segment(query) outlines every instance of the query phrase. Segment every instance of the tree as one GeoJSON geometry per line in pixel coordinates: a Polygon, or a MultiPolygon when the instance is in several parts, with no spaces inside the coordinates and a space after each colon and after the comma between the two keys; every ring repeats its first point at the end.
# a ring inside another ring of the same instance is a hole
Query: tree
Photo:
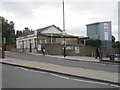
{"type": "Polygon", "coordinates": [[[112,47],[115,47],[120,48],[120,41],[117,41],[112,43],[112,47]]]}
{"type": "Polygon", "coordinates": [[[112,34],[112,42],[116,42],[114,41],[116,40],[114,36],[112,34]]]}
{"type": "Polygon", "coordinates": [[[100,47],[102,44],[101,40],[95,39],[90,39],[85,42],[87,43],[85,44],[90,45],[94,47],[100,47]]]}
{"type": "Polygon", "coordinates": [[[14,44],[15,44],[15,36],[14,23],[13,21],[8,22],[8,20],[3,17],[2,18],[2,34],[3,38],[6,38],[6,43],[7,45],[14,44]]]}
{"type": "Polygon", "coordinates": [[[23,34],[22,31],[17,30],[16,33],[16,38],[17,38],[23,34]]]}

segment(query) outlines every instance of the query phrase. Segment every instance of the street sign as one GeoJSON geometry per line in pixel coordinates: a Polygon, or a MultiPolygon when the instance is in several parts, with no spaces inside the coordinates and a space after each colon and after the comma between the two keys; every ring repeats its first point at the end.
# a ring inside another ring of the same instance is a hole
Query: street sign
{"type": "Polygon", "coordinates": [[[38,47],[38,51],[41,51],[41,45],[39,43],[38,47]]]}
{"type": "Polygon", "coordinates": [[[6,43],[6,38],[3,38],[3,41],[5,45],[6,43]]]}
{"type": "Polygon", "coordinates": [[[80,53],[79,48],[79,46],[76,46],[75,49],[75,53],[80,53]]]}
{"type": "Polygon", "coordinates": [[[108,23],[104,23],[104,34],[105,40],[108,40],[108,23]]]}

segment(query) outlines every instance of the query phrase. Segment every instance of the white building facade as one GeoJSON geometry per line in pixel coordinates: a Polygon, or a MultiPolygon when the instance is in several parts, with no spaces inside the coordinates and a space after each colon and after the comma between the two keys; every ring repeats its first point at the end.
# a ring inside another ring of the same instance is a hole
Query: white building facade
{"type": "Polygon", "coordinates": [[[17,50],[23,50],[26,51],[31,49],[29,48],[33,49],[36,49],[37,47],[37,34],[35,33],[33,34],[31,34],[26,36],[18,37],[16,40],[16,46],[17,50]]]}
{"type": "MultiPolygon", "coordinates": [[[[50,25],[52,26],[48,26],[44,28],[38,29],[34,31],[34,34],[27,35],[19,37],[16,39],[16,46],[17,50],[24,51],[22,50],[29,52],[37,52],[38,48],[40,49],[40,47],[42,43],[38,43],[44,39],[42,37],[44,36],[40,37],[42,33],[43,34],[52,34],[50,35],[55,34],[62,34],[62,30],[61,30],[57,27],[54,25],[50,25]]],[[[44,42],[49,42],[45,40],[48,40],[46,39],[45,39],[44,42]]]]}

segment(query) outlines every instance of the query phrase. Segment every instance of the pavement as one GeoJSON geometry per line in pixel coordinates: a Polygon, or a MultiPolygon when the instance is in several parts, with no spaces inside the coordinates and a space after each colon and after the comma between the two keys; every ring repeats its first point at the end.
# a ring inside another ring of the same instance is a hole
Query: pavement
{"type": "MultiPolygon", "coordinates": [[[[98,81],[112,84],[117,85],[119,85],[120,87],[120,82],[118,81],[118,77],[119,73],[105,71],[99,70],[86,69],[84,68],[72,67],[59,65],[47,63],[34,61],[30,61],[24,60],[25,61],[18,59],[10,58],[6,57],[5,59],[0,59],[0,61],[1,63],[13,65],[26,68],[30,68],[32,69],[45,71],[54,73],[67,75],[76,77],[83,78],[87,79],[94,80],[98,81]]],[[[86,61],[99,62],[101,61],[98,59],[94,59],[94,57],[81,57],[71,56],[67,56],[66,58],[65,56],[65,59],[72,60],[86,61]]],[[[64,58],[63,56],[57,56],[45,55],[47,56],[57,58],[64,58]]],[[[42,55],[40,54],[36,54],[30,53],[33,55],[42,55]]]]}
{"type": "MultiPolygon", "coordinates": [[[[109,57],[105,57],[101,59],[95,59],[95,57],[79,56],[68,56],[64,57],[60,55],[45,55],[45,56],[57,58],[61,58],[65,60],[78,61],[91,62],[97,63],[101,63],[114,64],[120,64],[120,60],[117,58],[114,59],[116,60],[110,60],[110,58],[109,57]]],[[[33,53],[27,53],[26,54],[37,55],[41,55],[43,54],[33,53]]]]}

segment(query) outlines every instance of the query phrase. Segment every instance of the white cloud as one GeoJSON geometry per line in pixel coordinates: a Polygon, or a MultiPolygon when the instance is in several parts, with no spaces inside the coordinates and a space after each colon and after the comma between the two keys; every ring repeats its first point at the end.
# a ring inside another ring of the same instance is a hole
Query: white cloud
{"type": "Polygon", "coordinates": [[[45,6],[38,8],[35,10],[33,10],[33,14],[35,18],[36,19],[40,20],[38,22],[42,24],[40,25],[43,25],[48,24],[46,25],[50,24],[48,25],[52,24],[56,24],[58,25],[62,24],[62,18],[61,20],[62,16],[62,12],[61,14],[62,8],[60,7],[55,8],[53,7],[46,6],[44,7],[45,6]]]}
{"type": "MultiPolygon", "coordinates": [[[[5,17],[6,19],[11,20],[15,22],[15,29],[23,30],[26,26],[33,30],[36,29],[41,28],[48,25],[54,24],[62,29],[62,0],[44,0],[46,1],[40,0],[41,1],[35,0],[30,0],[28,3],[28,0],[13,0],[12,2],[8,0],[3,0],[5,1],[0,1],[0,15],[5,17]]],[[[117,32],[118,28],[118,9],[117,4],[118,0],[78,0],[64,0],[65,2],[65,17],[66,29],[68,33],[79,35],[85,35],[86,33],[86,24],[93,23],[93,22],[112,21],[112,30],[113,34],[116,38],[116,40],[118,36],[117,32]]]]}

